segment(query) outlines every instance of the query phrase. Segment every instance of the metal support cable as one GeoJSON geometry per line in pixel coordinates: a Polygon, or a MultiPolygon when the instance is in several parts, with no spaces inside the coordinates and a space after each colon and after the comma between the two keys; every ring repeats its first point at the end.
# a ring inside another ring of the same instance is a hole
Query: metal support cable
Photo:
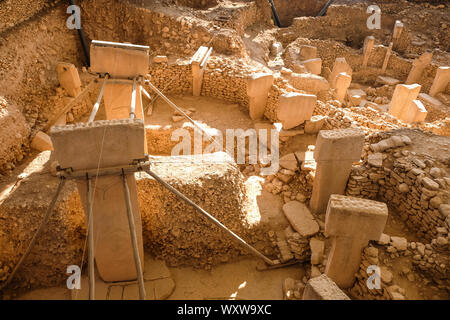
{"type": "Polygon", "coordinates": [[[139,287],[139,292],[140,300],[146,300],[146,295],[144,283],[143,272],[139,252],[135,226],[130,197],[130,193],[126,179],[126,176],[124,172],[122,172],[123,185],[124,189],[124,194],[126,202],[127,213],[130,232],[135,264],[139,287]]]}
{"type": "Polygon", "coordinates": [[[95,271],[94,264],[95,266],[94,257],[95,254],[94,249],[94,220],[92,208],[92,192],[91,179],[86,173],[87,181],[87,205],[88,227],[88,259],[89,281],[89,300],[95,300],[95,271]]]}
{"type": "Polygon", "coordinates": [[[88,122],[93,122],[98,111],[101,101],[106,83],[108,79],[109,75],[107,74],[104,79],[102,85],[101,89],[98,96],[96,103],[95,103],[88,120],[88,122]]]}
{"type": "Polygon", "coordinates": [[[135,116],[136,98],[136,78],[133,78],[132,93],[131,100],[130,117],[132,119],[133,119],[137,116],[135,116]]]}

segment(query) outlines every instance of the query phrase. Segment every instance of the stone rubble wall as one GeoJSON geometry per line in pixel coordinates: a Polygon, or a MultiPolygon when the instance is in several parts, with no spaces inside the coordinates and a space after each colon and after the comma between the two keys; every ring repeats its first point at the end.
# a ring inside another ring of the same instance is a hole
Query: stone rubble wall
{"type": "MultiPolygon", "coordinates": [[[[396,52],[392,52],[385,74],[382,74],[381,70],[385,57],[388,48],[384,46],[374,46],[369,59],[367,69],[362,69],[362,43],[359,50],[346,46],[342,43],[335,40],[313,39],[309,39],[302,35],[302,37],[297,38],[287,45],[286,49],[283,54],[283,58],[286,67],[292,68],[295,61],[292,56],[288,54],[289,50],[297,52],[302,45],[308,45],[317,47],[317,57],[322,59],[322,76],[327,78],[332,69],[336,58],[344,57],[353,70],[352,78],[354,82],[362,82],[370,84],[375,83],[376,79],[379,75],[388,76],[402,81],[406,80],[412,65],[413,60],[405,59],[399,56],[396,52]]],[[[422,86],[421,91],[427,93],[431,87],[438,65],[432,63],[426,67],[419,82],[422,86]]]]}
{"type": "MultiPolygon", "coordinates": [[[[223,56],[211,56],[205,68],[202,86],[201,95],[215,98],[238,104],[248,108],[247,81],[247,77],[253,73],[262,70],[250,66],[236,59],[230,58],[223,56]]],[[[168,94],[192,94],[192,75],[191,66],[188,61],[178,61],[172,64],[162,63],[152,63],[149,70],[150,79],[154,85],[168,94]]]]}
{"type": "MultiPolygon", "coordinates": [[[[208,269],[217,264],[238,259],[249,253],[190,206],[152,179],[146,173],[136,173],[139,204],[142,218],[145,250],[164,260],[171,266],[189,266],[208,269]]],[[[275,256],[276,252],[268,234],[270,225],[253,216],[246,186],[243,177],[236,164],[229,160],[225,160],[212,153],[206,163],[174,163],[166,157],[153,157],[152,170],[170,184],[182,192],[241,237],[269,256],[275,256]]],[[[56,204],[54,211],[31,253],[17,274],[9,288],[32,288],[63,285],[67,279],[66,266],[77,265],[86,269],[88,253],[84,251],[86,238],[86,218],[75,182],[68,180],[56,204]]],[[[23,172],[14,191],[0,206],[0,286],[6,280],[16,264],[27,248],[34,233],[40,224],[57,189],[58,179],[50,174],[51,170],[50,151],[46,151],[39,154],[23,172]]]]}
{"type": "MultiPolygon", "coordinates": [[[[198,212],[144,173],[138,177],[138,188],[146,248],[158,257],[164,260],[171,266],[189,266],[200,267],[209,269],[213,265],[233,259],[240,255],[248,253],[242,247],[234,242],[231,237],[215,226],[198,212]]],[[[253,224],[246,209],[247,200],[243,178],[236,164],[228,160],[219,162],[221,156],[217,154],[206,155],[214,162],[200,163],[190,163],[188,172],[186,168],[189,157],[182,156],[175,158],[154,157],[154,164],[152,170],[171,185],[180,191],[215,217],[239,236],[253,244],[259,240],[264,242],[256,244],[258,249],[265,250],[264,243],[269,251],[271,247],[266,228],[261,223],[253,224]]]]}
{"type": "Polygon", "coordinates": [[[46,0],[23,0],[19,1],[15,0],[3,0],[0,4],[0,33],[4,32],[13,27],[31,18],[45,9],[53,6],[60,2],[60,0],[54,0],[50,1],[46,0]]]}
{"type": "Polygon", "coordinates": [[[213,20],[215,25],[222,29],[224,28],[236,30],[236,31],[239,36],[243,36],[247,28],[253,24],[262,22],[267,21],[266,15],[264,13],[256,2],[252,1],[252,2],[243,3],[239,3],[236,8],[233,8],[233,10],[225,10],[222,8],[218,8],[218,10],[209,10],[212,12],[205,15],[209,16],[212,20],[215,16],[219,15],[218,19],[213,20]]]}
{"type": "Polygon", "coordinates": [[[440,207],[450,201],[450,181],[444,170],[438,168],[438,166],[445,167],[445,165],[428,155],[414,155],[403,148],[394,148],[386,150],[382,153],[385,165],[380,166],[371,164],[366,160],[370,149],[366,145],[363,165],[353,166],[346,191],[346,195],[375,199],[388,203],[394,211],[403,220],[410,229],[415,231],[420,238],[431,241],[437,234],[437,227],[449,228],[445,215],[441,213],[440,207]]]}
{"type": "Polygon", "coordinates": [[[30,133],[30,129],[23,116],[16,106],[8,102],[7,100],[0,96],[0,126],[1,130],[0,135],[0,175],[10,172],[14,168],[16,163],[22,161],[27,153],[29,144],[28,137],[30,133]]]}
{"type": "Polygon", "coordinates": [[[207,22],[199,19],[191,15],[184,15],[161,11],[159,12],[137,7],[129,3],[121,1],[111,1],[103,0],[97,1],[89,0],[81,2],[82,14],[85,22],[84,27],[87,36],[90,40],[99,39],[106,41],[118,41],[150,46],[151,55],[179,54],[188,55],[192,54],[202,45],[206,45],[211,39],[209,32],[211,25],[207,22]],[[98,28],[99,24],[103,27],[98,28]]]}
{"type": "Polygon", "coordinates": [[[405,290],[398,285],[397,277],[406,278],[409,282],[413,282],[416,287],[427,286],[433,285],[443,290],[450,290],[450,282],[449,278],[450,272],[449,264],[450,260],[449,252],[448,229],[440,229],[437,237],[427,244],[420,242],[409,242],[404,238],[391,236],[384,234],[380,240],[373,243],[364,249],[359,272],[356,275],[356,280],[354,286],[348,290],[353,298],[359,299],[380,300],[402,300],[407,298],[405,290]],[[381,278],[380,289],[374,288],[370,289],[367,285],[369,278],[373,271],[367,269],[370,265],[375,265],[380,268],[381,278]],[[401,270],[397,270],[395,278],[393,270],[390,268],[398,263],[402,265],[401,270]],[[402,258],[402,262],[398,261],[402,258]]]}
{"type": "MultiPolygon", "coordinates": [[[[39,237],[32,251],[19,270],[9,288],[29,288],[43,286],[55,286],[63,284],[67,279],[67,265],[81,265],[86,230],[84,213],[76,187],[75,182],[69,181],[65,185],[45,228],[39,237]]],[[[39,154],[26,168],[19,177],[16,188],[0,205],[0,258],[0,286],[7,278],[29,245],[31,239],[41,223],[50,203],[56,192],[59,181],[56,177],[50,175],[50,151],[46,151],[39,154]]],[[[83,260],[87,261],[86,253],[83,260]]]]}
{"type": "Polygon", "coordinates": [[[395,288],[399,286],[392,285],[392,274],[385,266],[381,266],[381,262],[379,258],[379,251],[376,247],[368,246],[363,251],[361,262],[360,269],[356,275],[356,279],[354,285],[349,290],[350,295],[353,299],[376,300],[392,300],[396,292],[404,296],[405,292],[403,288],[395,288]],[[380,289],[375,288],[369,289],[367,282],[369,278],[367,271],[367,268],[371,265],[376,265],[380,268],[381,274],[380,289]]]}

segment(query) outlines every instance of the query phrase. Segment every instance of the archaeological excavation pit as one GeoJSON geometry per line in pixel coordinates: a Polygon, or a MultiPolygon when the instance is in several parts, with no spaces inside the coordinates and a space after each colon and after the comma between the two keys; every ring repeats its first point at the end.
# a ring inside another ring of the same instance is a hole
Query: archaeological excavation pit
{"type": "Polygon", "coordinates": [[[0,299],[7,300],[164,300],[449,300],[450,157],[450,76],[449,5],[433,1],[288,1],[86,0],[70,11],[68,1],[7,1],[0,2],[0,299]],[[378,27],[370,16],[368,5],[375,5],[381,13],[378,27]]]}

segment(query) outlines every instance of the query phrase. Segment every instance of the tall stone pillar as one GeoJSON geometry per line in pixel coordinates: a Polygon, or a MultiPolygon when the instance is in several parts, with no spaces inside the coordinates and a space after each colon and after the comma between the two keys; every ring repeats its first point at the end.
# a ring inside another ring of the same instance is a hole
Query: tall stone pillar
{"type": "MultiPolygon", "coordinates": [[[[119,166],[130,164],[136,159],[142,159],[145,155],[144,148],[145,134],[143,120],[123,119],[119,120],[99,121],[52,127],[50,133],[54,147],[55,157],[62,168],[71,168],[76,171],[80,171],[119,166]]],[[[105,281],[125,281],[137,279],[126,209],[122,176],[102,176],[97,178],[92,177],[92,204],[94,219],[94,242],[95,260],[100,277],[105,281]]],[[[142,266],[144,262],[143,253],[142,227],[134,175],[129,173],[126,177],[128,183],[142,266]]],[[[86,212],[86,180],[79,180],[77,183],[80,197],[86,212]]]]}
{"type": "Polygon", "coordinates": [[[444,67],[439,67],[436,72],[436,75],[434,79],[431,87],[429,91],[430,96],[434,96],[440,92],[444,92],[450,81],[450,67],[446,66],[444,67]]]}
{"type": "Polygon", "coordinates": [[[394,26],[392,38],[393,44],[394,49],[397,48],[400,42],[401,36],[404,26],[404,25],[400,20],[396,20],[394,26]]]}
{"type": "Polygon", "coordinates": [[[316,103],[317,98],[316,95],[308,94],[304,94],[293,92],[288,92],[290,93],[282,94],[279,98],[279,105],[277,113],[278,120],[279,118],[282,123],[283,129],[290,129],[295,127],[301,124],[310,119],[313,113],[316,103]]]}
{"type": "Polygon", "coordinates": [[[330,88],[334,89],[337,76],[341,73],[345,73],[350,76],[352,76],[352,70],[349,64],[347,63],[345,58],[341,57],[340,58],[336,58],[333,67],[331,74],[330,74],[328,79],[330,87],[330,88]]]}
{"type": "Polygon", "coordinates": [[[260,119],[263,117],[266,105],[268,98],[268,94],[274,80],[273,75],[268,73],[255,73],[250,76],[247,80],[247,93],[249,97],[249,114],[251,119],[256,120],[260,119]]]}
{"type": "Polygon", "coordinates": [[[337,100],[342,103],[343,102],[346,95],[348,89],[351,83],[352,79],[351,75],[348,75],[348,74],[344,72],[337,75],[335,83],[335,90],[334,95],[337,100]]]}
{"type": "Polygon", "coordinates": [[[391,55],[392,54],[393,42],[390,42],[388,49],[387,49],[385,57],[383,62],[382,69],[382,73],[384,74],[387,68],[388,63],[391,55]]]}
{"type": "Polygon", "coordinates": [[[425,119],[428,113],[425,107],[421,101],[419,100],[413,100],[404,111],[401,115],[399,119],[407,123],[423,122],[425,119]]]}
{"type": "Polygon", "coordinates": [[[191,63],[192,72],[193,80],[193,96],[200,96],[202,85],[203,79],[204,69],[211,53],[212,49],[201,45],[192,58],[191,63]]]}
{"type": "Polygon", "coordinates": [[[374,46],[375,40],[376,39],[372,36],[367,36],[365,39],[363,49],[363,60],[362,67],[364,68],[367,66],[370,55],[374,46]]]}
{"type": "Polygon", "coordinates": [[[343,194],[348,180],[353,162],[360,160],[364,141],[364,131],[354,128],[346,128],[348,129],[328,130],[321,130],[318,135],[315,147],[314,157],[317,164],[310,204],[311,211],[314,213],[321,213],[325,212],[329,198],[331,194],[343,194]]]}
{"type": "Polygon", "coordinates": [[[360,266],[362,250],[368,245],[368,240],[378,240],[383,232],[388,216],[388,210],[385,203],[364,199],[332,194],[330,198],[327,209],[325,221],[325,235],[333,237],[332,247],[327,262],[325,273],[330,278],[342,289],[348,288],[352,286],[360,266]]]}
{"type": "Polygon", "coordinates": [[[423,72],[427,66],[431,63],[432,57],[432,52],[425,52],[418,58],[413,61],[412,67],[405,82],[405,84],[409,84],[418,83],[422,76],[423,72]]]}
{"type": "Polygon", "coordinates": [[[395,88],[391,101],[389,105],[388,113],[399,119],[402,114],[409,106],[412,101],[415,100],[420,92],[421,86],[418,84],[405,85],[403,84],[398,84],[395,88]]]}

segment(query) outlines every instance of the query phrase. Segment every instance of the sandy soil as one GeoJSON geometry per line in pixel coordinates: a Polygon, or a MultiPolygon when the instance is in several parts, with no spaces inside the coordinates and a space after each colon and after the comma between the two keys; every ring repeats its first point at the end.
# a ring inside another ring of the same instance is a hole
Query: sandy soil
{"type": "MultiPolygon", "coordinates": [[[[229,299],[248,300],[252,299],[261,300],[283,299],[282,287],[282,283],[285,278],[290,277],[296,279],[301,279],[304,275],[304,270],[301,265],[291,266],[274,270],[262,271],[256,271],[257,260],[251,259],[246,259],[238,262],[223,264],[209,271],[202,270],[191,268],[170,268],[172,277],[176,284],[175,290],[169,298],[170,300],[187,299],[201,300],[210,299],[218,299],[222,300],[229,299]]],[[[39,289],[30,291],[18,297],[17,300],[70,300],[70,293],[68,289],[64,287],[53,287],[51,288],[39,289]]]]}

